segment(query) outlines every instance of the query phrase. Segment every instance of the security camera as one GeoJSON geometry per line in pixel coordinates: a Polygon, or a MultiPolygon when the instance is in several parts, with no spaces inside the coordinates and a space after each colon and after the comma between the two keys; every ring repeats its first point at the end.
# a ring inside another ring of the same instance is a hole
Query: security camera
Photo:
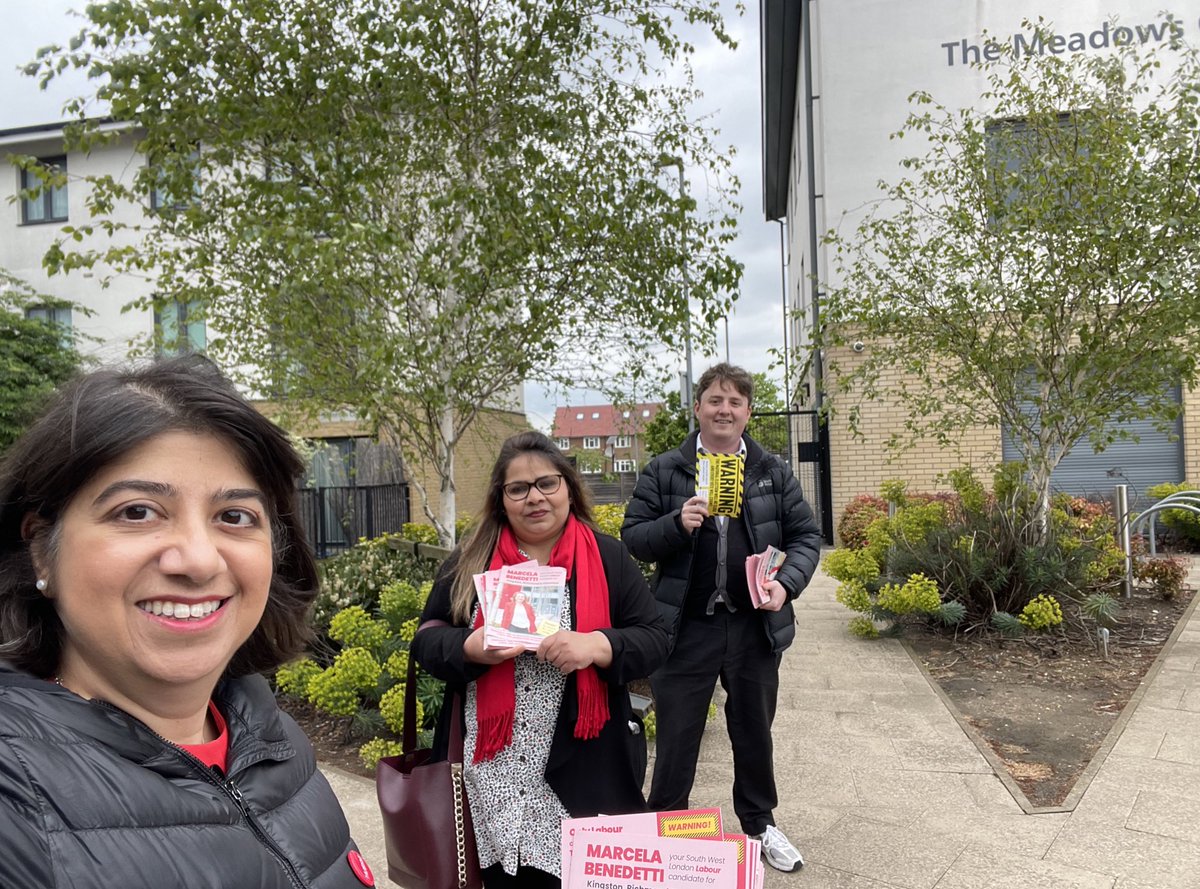
{"type": "Polygon", "coordinates": [[[851,345],[852,350],[857,353],[863,352],[865,347],[863,341],[855,340],[851,345]]]}

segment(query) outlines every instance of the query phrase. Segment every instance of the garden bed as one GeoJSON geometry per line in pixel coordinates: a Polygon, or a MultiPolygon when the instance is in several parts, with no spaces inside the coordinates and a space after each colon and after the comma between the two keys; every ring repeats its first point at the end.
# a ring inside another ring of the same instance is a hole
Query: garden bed
{"type": "Polygon", "coordinates": [[[907,627],[903,639],[961,715],[993,751],[1034,808],[1061,806],[1113,727],[1181,618],[1188,613],[1194,591],[1187,590],[1169,601],[1141,590],[1121,601],[1119,624],[1111,629],[1106,660],[1095,639],[1082,633],[1028,634],[1019,639],[1005,639],[993,633],[980,638],[955,638],[954,633],[907,627]]]}

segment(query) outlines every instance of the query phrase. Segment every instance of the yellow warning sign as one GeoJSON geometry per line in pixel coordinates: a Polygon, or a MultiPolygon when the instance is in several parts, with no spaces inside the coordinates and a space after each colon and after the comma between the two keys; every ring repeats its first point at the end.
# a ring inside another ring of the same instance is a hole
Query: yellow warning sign
{"type": "Polygon", "coordinates": [[[744,462],[738,454],[702,454],[697,457],[697,494],[707,498],[709,515],[740,516],[742,502],[744,462]]]}

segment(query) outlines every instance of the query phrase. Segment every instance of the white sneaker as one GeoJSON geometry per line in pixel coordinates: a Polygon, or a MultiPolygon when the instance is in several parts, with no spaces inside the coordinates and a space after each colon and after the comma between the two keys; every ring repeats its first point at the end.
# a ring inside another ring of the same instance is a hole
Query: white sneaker
{"type": "Polygon", "coordinates": [[[804,865],[804,861],[799,851],[775,825],[768,825],[763,833],[757,837],[761,844],[762,854],[768,865],[780,871],[787,872],[794,872],[804,865]]]}

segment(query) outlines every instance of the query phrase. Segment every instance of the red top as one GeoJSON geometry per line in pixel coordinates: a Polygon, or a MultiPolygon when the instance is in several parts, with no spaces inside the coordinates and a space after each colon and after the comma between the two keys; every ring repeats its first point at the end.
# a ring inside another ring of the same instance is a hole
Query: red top
{"type": "Polygon", "coordinates": [[[179,747],[198,759],[207,766],[219,768],[223,774],[227,770],[228,738],[227,724],[215,704],[210,699],[209,710],[217,729],[218,735],[213,741],[199,744],[180,744],[179,747]]]}

